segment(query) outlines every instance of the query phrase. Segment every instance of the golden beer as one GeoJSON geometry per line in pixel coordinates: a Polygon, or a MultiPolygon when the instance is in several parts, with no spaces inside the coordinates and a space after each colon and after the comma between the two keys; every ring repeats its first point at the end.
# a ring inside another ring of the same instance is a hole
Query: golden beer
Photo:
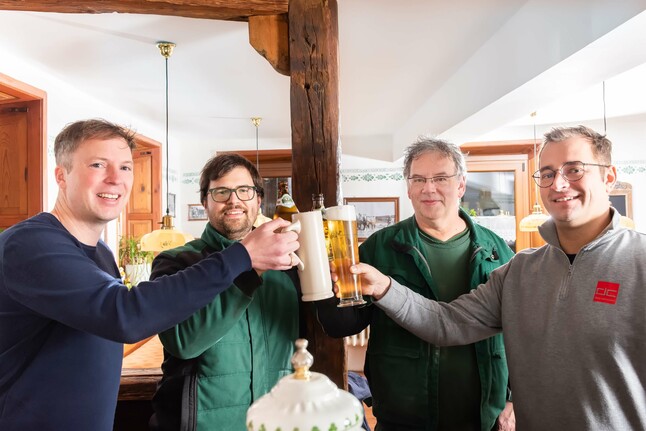
{"type": "Polygon", "coordinates": [[[361,291],[361,283],[360,276],[350,272],[350,266],[359,263],[357,224],[354,207],[348,205],[328,208],[326,212],[330,249],[338,280],[340,299],[339,307],[365,304],[361,291]]]}

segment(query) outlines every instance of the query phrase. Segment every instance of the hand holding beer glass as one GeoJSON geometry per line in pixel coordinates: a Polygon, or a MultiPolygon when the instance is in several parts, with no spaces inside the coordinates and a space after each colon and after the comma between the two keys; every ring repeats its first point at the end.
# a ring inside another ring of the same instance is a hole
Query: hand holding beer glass
{"type": "Polygon", "coordinates": [[[340,300],[338,307],[361,305],[366,303],[362,296],[360,275],[351,273],[349,268],[353,265],[359,263],[358,243],[356,213],[354,206],[348,205],[343,205],[327,208],[326,212],[330,249],[336,274],[338,275],[338,281],[340,300]]]}

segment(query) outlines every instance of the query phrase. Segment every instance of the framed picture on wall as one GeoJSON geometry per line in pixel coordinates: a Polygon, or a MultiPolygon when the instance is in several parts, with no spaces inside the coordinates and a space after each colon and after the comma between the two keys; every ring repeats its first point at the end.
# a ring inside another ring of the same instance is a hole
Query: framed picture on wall
{"type": "Polygon", "coordinates": [[[355,206],[357,218],[358,238],[361,241],[365,240],[373,233],[383,228],[391,225],[399,221],[399,197],[351,197],[343,199],[345,204],[355,206]]]}
{"type": "Polygon", "coordinates": [[[633,217],[632,202],[632,184],[625,182],[617,181],[613,190],[611,191],[609,196],[611,204],[621,215],[631,218],[633,217]]]}
{"type": "Polygon", "coordinates": [[[205,208],[202,204],[188,204],[188,221],[208,220],[205,208]]]}

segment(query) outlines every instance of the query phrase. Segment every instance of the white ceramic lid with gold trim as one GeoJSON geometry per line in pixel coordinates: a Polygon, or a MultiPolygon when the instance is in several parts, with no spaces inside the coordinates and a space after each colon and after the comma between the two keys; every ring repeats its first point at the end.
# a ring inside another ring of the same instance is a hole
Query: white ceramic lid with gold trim
{"type": "Polygon", "coordinates": [[[294,430],[305,431],[325,431],[360,430],[364,415],[363,407],[358,399],[347,392],[339,388],[323,374],[308,371],[313,362],[312,356],[306,349],[308,340],[300,339],[295,342],[297,349],[292,358],[295,373],[282,378],[270,392],[259,399],[248,409],[246,422],[248,431],[290,431],[294,430]]]}

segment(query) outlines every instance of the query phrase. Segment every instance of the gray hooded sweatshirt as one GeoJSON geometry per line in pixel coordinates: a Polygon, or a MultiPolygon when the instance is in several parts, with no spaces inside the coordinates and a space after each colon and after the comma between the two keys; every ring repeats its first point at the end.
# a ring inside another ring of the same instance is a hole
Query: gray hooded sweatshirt
{"type": "Polygon", "coordinates": [[[391,287],[381,300],[373,302],[403,327],[428,342],[438,345],[469,344],[503,330],[518,430],[646,430],[646,235],[619,227],[619,214],[613,210],[612,222],[597,238],[582,248],[572,264],[560,246],[555,226],[551,218],[538,229],[547,244],[540,248],[521,251],[507,264],[493,271],[488,282],[448,304],[429,300],[392,281],[391,287]]]}

